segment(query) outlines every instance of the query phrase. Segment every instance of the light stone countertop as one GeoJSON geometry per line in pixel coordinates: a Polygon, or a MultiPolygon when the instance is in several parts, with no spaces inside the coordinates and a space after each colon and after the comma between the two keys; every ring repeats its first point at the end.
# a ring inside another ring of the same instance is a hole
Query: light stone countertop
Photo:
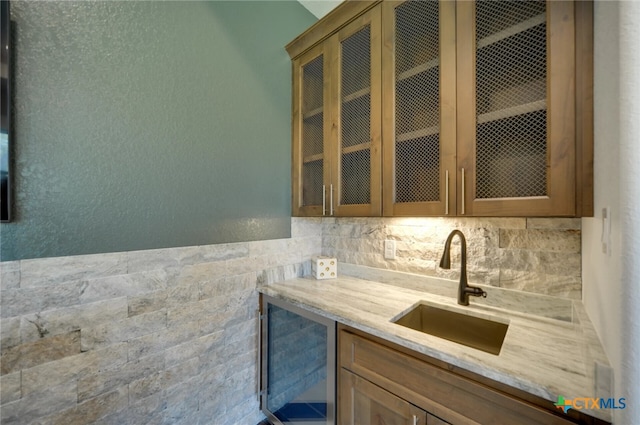
{"type": "MultiPolygon", "coordinates": [[[[296,306],[488,378],[555,402],[560,394],[567,399],[582,397],[610,398],[610,380],[604,379],[611,370],[601,345],[581,302],[541,296],[479,285],[489,293],[486,299],[470,297],[470,307],[457,306],[455,292],[459,282],[345,264],[340,264],[339,278],[327,280],[316,280],[312,277],[296,278],[277,283],[259,284],[258,291],[266,295],[286,301],[296,306]],[[503,322],[510,322],[500,354],[494,355],[398,325],[391,321],[421,302],[503,322]],[[596,380],[596,368],[601,379],[596,380]]],[[[607,409],[589,410],[583,408],[583,412],[610,422],[612,413],[607,409]]]]}

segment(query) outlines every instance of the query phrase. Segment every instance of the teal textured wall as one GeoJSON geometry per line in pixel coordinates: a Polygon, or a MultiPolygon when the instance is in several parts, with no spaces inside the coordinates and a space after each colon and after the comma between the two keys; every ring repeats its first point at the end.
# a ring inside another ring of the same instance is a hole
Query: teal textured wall
{"type": "Polygon", "coordinates": [[[14,98],[15,222],[1,225],[1,260],[60,256],[289,237],[290,230],[290,61],[283,46],[317,20],[295,1],[129,2],[39,2],[13,1],[12,6],[16,45],[14,98]]]}

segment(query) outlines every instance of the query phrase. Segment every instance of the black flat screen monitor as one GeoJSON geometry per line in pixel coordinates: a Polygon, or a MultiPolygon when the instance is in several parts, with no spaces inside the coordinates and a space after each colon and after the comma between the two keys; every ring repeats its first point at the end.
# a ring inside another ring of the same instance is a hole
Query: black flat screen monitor
{"type": "Polygon", "coordinates": [[[10,85],[10,79],[11,70],[10,61],[11,57],[10,46],[10,38],[11,32],[10,27],[9,0],[0,0],[1,8],[0,28],[1,36],[1,110],[0,161],[1,186],[0,209],[0,221],[7,222],[11,220],[11,192],[10,155],[11,117],[10,104],[11,100],[10,85]]]}

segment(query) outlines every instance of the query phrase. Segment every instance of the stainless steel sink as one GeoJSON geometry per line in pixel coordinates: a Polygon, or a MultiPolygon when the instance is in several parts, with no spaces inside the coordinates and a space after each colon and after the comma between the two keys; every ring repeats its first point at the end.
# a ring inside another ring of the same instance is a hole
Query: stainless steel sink
{"type": "Polygon", "coordinates": [[[508,324],[469,315],[424,304],[419,304],[392,322],[400,325],[425,333],[474,348],[493,354],[499,355],[508,327],[508,324]]]}

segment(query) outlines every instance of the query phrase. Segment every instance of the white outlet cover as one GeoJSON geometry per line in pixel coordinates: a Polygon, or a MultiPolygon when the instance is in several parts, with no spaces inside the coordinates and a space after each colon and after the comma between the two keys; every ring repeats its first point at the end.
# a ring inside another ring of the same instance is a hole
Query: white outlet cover
{"type": "Polygon", "coordinates": [[[385,240],[384,243],[384,258],[388,260],[392,260],[395,259],[396,255],[396,241],[394,240],[385,240]]]}

